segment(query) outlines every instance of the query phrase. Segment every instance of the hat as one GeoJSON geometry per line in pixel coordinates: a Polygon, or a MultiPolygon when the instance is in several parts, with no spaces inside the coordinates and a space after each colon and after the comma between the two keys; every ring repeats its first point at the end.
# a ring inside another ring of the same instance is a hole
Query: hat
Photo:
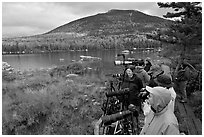
{"type": "Polygon", "coordinates": [[[138,59],[138,65],[140,66],[144,66],[145,64],[143,59],[138,59]]]}
{"type": "Polygon", "coordinates": [[[128,68],[132,70],[133,72],[135,68],[135,66],[134,65],[129,65],[128,68]]]}
{"type": "Polygon", "coordinates": [[[164,87],[168,87],[168,88],[173,86],[173,84],[170,77],[167,75],[163,74],[161,75],[160,75],[157,77],[156,78],[154,81],[160,86],[164,87]]]}
{"type": "Polygon", "coordinates": [[[168,105],[171,100],[172,99],[171,94],[169,90],[163,87],[157,86],[159,87],[154,87],[152,88],[148,86],[146,86],[146,90],[150,92],[153,96],[153,101],[152,103],[154,104],[150,104],[152,105],[150,106],[154,108],[156,113],[160,112],[168,105]]]}
{"type": "Polygon", "coordinates": [[[151,58],[148,57],[144,60],[151,61],[151,58]]]}
{"type": "Polygon", "coordinates": [[[148,70],[148,74],[154,74],[152,75],[156,77],[157,75],[162,73],[163,72],[162,68],[158,65],[153,65],[152,67],[151,65],[149,72],[148,70]]]}

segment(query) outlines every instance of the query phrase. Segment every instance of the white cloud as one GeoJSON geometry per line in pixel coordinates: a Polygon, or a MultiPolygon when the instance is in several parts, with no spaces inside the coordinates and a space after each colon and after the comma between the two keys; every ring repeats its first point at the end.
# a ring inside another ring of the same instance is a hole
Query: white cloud
{"type": "Polygon", "coordinates": [[[40,34],[45,32],[45,30],[37,28],[24,26],[17,27],[13,26],[8,26],[10,27],[3,27],[3,30],[2,31],[4,32],[2,36],[5,37],[14,37],[27,36],[35,34],[40,34]]]}

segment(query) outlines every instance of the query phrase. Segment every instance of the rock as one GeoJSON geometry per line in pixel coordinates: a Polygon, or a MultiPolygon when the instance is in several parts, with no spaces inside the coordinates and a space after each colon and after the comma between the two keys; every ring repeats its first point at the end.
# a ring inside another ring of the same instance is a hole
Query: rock
{"type": "Polygon", "coordinates": [[[64,59],[62,58],[58,59],[61,61],[59,62],[64,62],[64,59]]]}
{"type": "Polygon", "coordinates": [[[15,69],[10,66],[12,65],[10,65],[6,62],[2,62],[2,70],[9,71],[13,71],[15,69]]]}
{"type": "Polygon", "coordinates": [[[125,50],[121,52],[124,54],[129,54],[131,52],[129,50],[125,50]]]}
{"type": "Polygon", "coordinates": [[[92,83],[94,84],[86,85],[87,88],[94,86],[96,84],[92,83]]]}
{"type": "Polygon", "coordinates": [[[86,56],[81,55],[80,58],[81,61],[98,61],[102,60],[102,59],[98,57],[86,56]]]}
{"type": "Polygon", "coordinates": [[[68,74],[66,77],[66,78],[75,77],[80,76],[76,74],[68,74]]]}
{"type": "Polygon", "coordinates": [[[88,70],[92,70],[92,68],[88,67],[87,68],[88,70]]]}
{"type": "Polygon", "coordinates": [[[67,79],[66,82],[74,83],[74,81],[73,80],[67,79]]]}

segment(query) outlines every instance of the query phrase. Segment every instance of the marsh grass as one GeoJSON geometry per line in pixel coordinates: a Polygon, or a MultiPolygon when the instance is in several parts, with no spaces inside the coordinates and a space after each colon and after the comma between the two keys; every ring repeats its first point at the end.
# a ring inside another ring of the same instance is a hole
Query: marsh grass
{"type": "Polygon", "coordinates": [[[75,67],[71,66],[65,68],[70,70],[64,72],[64,68],[55,69],[56,72],[63,71],[62,75],[56,75],[50,76],[50,72],[54,70],[42,70],[30,71],[24,72],[20,74],[15,72],[11,73],[4,72],[7,75],[3,75],[2,84],[2,134],[7,135],[16,134],[26,135],[44,134],[53,135],[68,135],[84,134],[83,135],[89,134],[93,134],[93,121],[97,120],[102,115],[102,111],[100,107],[100,103],[104,97],[104,92],[103,83],[103,79],[96,77],[93,75],[79,75],[75,77],[66,78],[66,74],[70,74],[70,72],[78,72],[82,71],[83,67],[76,68],[78,64],[75,67]]]}

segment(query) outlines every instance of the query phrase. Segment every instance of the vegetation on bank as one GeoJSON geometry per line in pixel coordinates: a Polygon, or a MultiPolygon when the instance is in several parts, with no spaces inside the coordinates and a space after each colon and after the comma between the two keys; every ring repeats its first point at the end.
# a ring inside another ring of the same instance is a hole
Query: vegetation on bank
{"type": "Polygon", "coordinates": [[[40,70],[24,72],[6,71],[5,69],[2,73],[2,134],[16,134],[14,135],[23,134],[31,135],[39,134],[58,135],[65,134],[63,135],[80,134],[93,134],[93,122],[98,119],[102,114],[101,110],[100,105],[104,96],[105,89],[103,80],[95,76],[91,75],[91,73],[81,73],[84,71],[82,65],[78,64],[72,64],[70,65],[48,70],[40,70]],[[74,72],[79,73],[74,75],[69,73],[74,72]],[[62,71],[68,68],[69,69],[65,72],[62,71]]]}
{"type": "Polygon", "coordinates": [[[3,39],[2,44],[2,53],[5,54],[15,54],[36,53],[48,52],[65,51],[83,51],[87,50],[108,49],[126,49],[133,50],[133,48],[154,48],[156,49],[160,47],[160,42],[159,42],[155,40],[149,40],[144,36],[146,35],[132,34],[113,35],[107,36],[73,36],[73,34],[64,34],[59,33],[55,34],[49,34],[38,36],[17,38],[7,39],[3,39]]]}

